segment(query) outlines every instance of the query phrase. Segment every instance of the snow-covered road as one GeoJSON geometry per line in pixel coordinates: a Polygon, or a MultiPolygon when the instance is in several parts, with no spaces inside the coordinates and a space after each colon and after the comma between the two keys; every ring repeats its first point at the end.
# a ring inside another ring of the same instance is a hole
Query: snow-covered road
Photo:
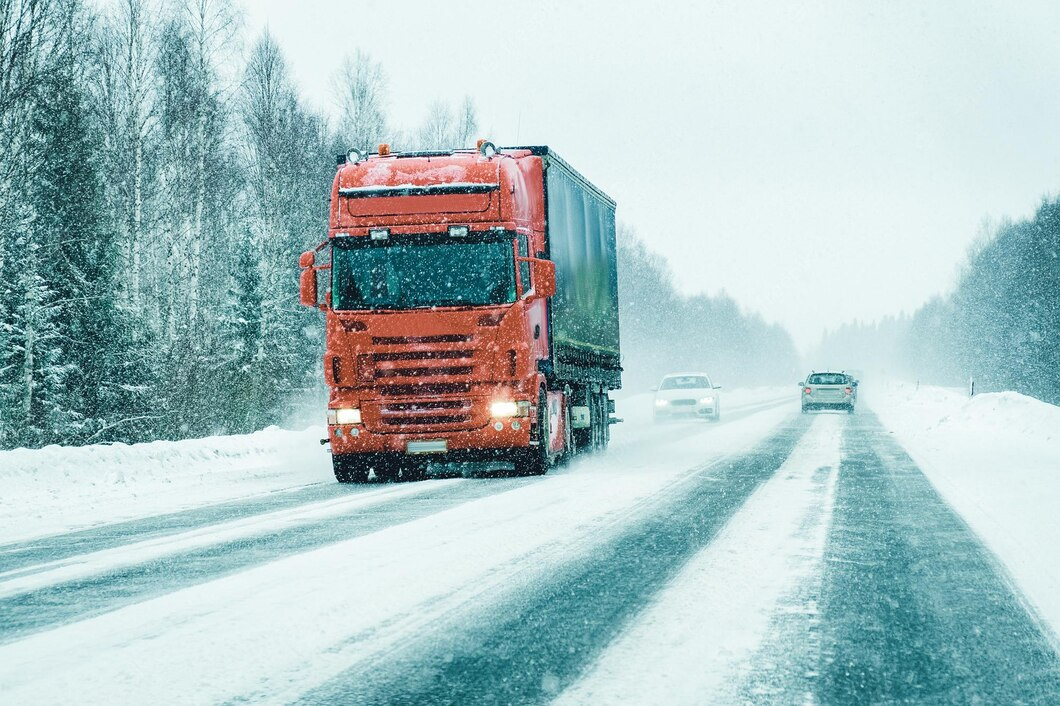
{"type": "MultiPolygon", "coordinates": [[[[936,462],[927,477],[896,438],[873,413],[800,415],[790,391],[759,390],[732,394],[721,423],[649,424],[650,403],[643,394],[620,401],[621,424],[608,452],[533,478],[445,478],[423,482],[349,487],[299,469],[275,471],[241,453],[242,465],[260,469],[244,498],[226,486],[208,494],[212,504],[150,498],[155,516],[124,510],[75,522],[37,513],[33,538],[17,531],[0,549],[0,703],[286,702],[379,704],[398,703],[802,703],[919,702],[1050,703],[1060,692],[1060,664],[1048,598],[1049,578],[1024,583],[1018,566],[992,552],[938,487],[936,462]]],[[[888,419],[897,403],[880,398],[881,415],[888,419]]],[[[46,489],[34,486],[25,497],[46,498],[46,489]]],[[[916,457],[934,458],[922,443],[916,457]]]]}

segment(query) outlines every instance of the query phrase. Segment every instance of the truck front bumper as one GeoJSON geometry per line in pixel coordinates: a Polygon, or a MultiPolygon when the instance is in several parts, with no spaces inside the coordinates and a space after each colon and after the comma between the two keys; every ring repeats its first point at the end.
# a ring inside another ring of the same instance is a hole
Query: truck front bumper
{"type": "Polygon", "coordinates": [[[468,430],[434,432],[418,430],[414,433],[381,433],[369,431],[362,425],[329,425],[328,434],[333,454],[390,453],[409,454],[418,454],[443,456],[450,455],[463,457],[488,456],[507,449],[523,449],[530,446],[530,418],[506,418],[492,420],[484,427],[468,430]],[[445,441],[444,452],[439,449],[440,444],[426,444],[421,442],[434,442],[445,441]]]}

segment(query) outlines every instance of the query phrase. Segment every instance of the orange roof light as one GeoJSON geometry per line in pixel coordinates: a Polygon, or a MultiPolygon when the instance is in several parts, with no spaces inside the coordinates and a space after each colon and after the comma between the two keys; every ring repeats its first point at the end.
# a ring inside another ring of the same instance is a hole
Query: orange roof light
{"type": "Polygon", "coordinates": [[[379,156],[388,156],[390,153],[390,148],[389,144],[383,143],[378,146],[378,152],[379,156]]]}

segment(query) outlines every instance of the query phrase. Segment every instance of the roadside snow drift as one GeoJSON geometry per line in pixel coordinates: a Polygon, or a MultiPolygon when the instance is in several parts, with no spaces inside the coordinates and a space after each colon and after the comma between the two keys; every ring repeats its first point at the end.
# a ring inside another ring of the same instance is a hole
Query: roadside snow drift
{"type": "Polygon", "coordinates": [[[970,399],[965,392],[946,388],[892,384],[871,391],[868,403],[892,431],[950,505],[951,504],[994,553],[1056,635],[1060,633],[1060,482],[1060,408],[1014,392],[980,394],[970,399]]]}
{"type": "Polygon", "coordinates": [[[271,427],[251,434],[213,437],[175,442],[161,441],[131,445],[121,444],[0,451],[0,544],[106,522],[148,516],[270,491],[332,480],[329,458],[317,441],[325,434],[320,427],[297,432],[271,427]]]}

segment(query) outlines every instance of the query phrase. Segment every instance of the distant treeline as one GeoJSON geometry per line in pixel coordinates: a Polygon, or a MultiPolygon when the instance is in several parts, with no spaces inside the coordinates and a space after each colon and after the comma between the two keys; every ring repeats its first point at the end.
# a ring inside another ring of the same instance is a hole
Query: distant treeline
{"type": "Polygon", "coordinates": [[[103,6],[81,0],[0,0],[0,447],[174,438],[247,431],[286,419],[294,403],[321,389],[322,328],[316,315],[297,303],[297,254],[326,237],[327,201],[336,153],[389,141],[400,147],[431,148],[470,144],[477,129],[470,99],[455,107],[436,101],[417,130],[397,131],[386,116],[387,80],[381,66],[361,52],[349,57],[334,75],[333,93],[343,119],[335,126],[303,104],[278,45],[266,32],[245,50],[238,9],[228,0],[116,0],[103,6]]]}
{"type": "Polygon", "coordinates": [[[718,384],[733,386],[784,384],[798,377],[798,355],[789,333],[782,326],[766,324],[759,316],[741,311],[735,302],[724,294],[713,297],[704,295],[686,296],[676,291],[671,273],[664,259],[653,252],[628,228],[620,228],[618,250],[620,317],[623,357],[623,386],[628,391],[644,391],[656,384],[661,376],[669,372],[704,371],[718,384]]]}
{"type": "Polygon", "coordinates": [[[858,365],[895,372],[914,379],[961,386],[974,379],[978,390],[1014,390],[1060,405],[1060,198],[1045,200],[1031,219],[1004,223],[974,248],[952,294],[933,299],[911,316],[888,320],[876,324],[845,326],[827,337],[817,357],[852,360],[864,353],[858,365]]]}

